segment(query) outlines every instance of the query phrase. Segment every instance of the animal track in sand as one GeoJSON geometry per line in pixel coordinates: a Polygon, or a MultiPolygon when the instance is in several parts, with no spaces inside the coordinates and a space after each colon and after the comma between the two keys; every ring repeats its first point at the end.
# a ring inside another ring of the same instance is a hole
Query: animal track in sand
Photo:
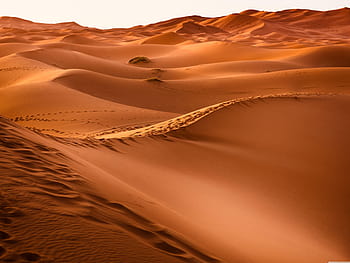
{"type": "Polygon", "coordinates": [[[25,253],[20,254],[20,257],[25,260],[32,262],[34,262],[40,260],[41,257],[39,257],[41,256],[35,253],[27,252],[25,253]]]}
{"type": "MultiPolygon", "coordinates": [[[[32,120],[37,117],[42,116],[49,116],[67,114],[74,114],[93,113],[113,113],[116,111],[114,110],[104,109],[106,110],[87,110],[71,111],[67,111],[51,112],[43,113],[29,114],[21,116],[16,116],[12,118],[10,118],[11,121],[15,121],[32,120]]],[[[43,117],[42,120],[45,120],[43,117]]]]}
{"type": "Polygon", "coordinates": [[[7,233],[3,231],[0,231],[0,240],[5,240],[10,238],[10,235],[7,233]]]}
{"type": "Polygon", "coordinates": [[[81,118],[67,117],[66,115],[74,114],[97,113],[112,113],[116,111],[114,110],[104,109],[106,110],[89,110],[67,111],[52,112],[44,113],[30,114],[22,116],[15,116],[9,120],[20,123],[26,128],[39,133],[52,133],[56,135],[60,135],[68,137],[82,137],[81,133],[72,132],[68,132],[60,130],[53,128],[41,128],[33,126],[26,125],[27,122],[41,122],[39,123],[46,122],[73,122],[80,125],[97,125],[102,127],[100,128],[105,128],[110,127],[102,122],[101,122],[99,118],[94,118],[90,116],[86,118],[81,118]],[[64,115],[65,117],[58,118],[60,115],[64,115]]]}
{"type": "Polygon", "coordinates": [[[29,252],[25,252],[27,253],[17,254],[10,254],[1,259],[4,261],[2,262],[37,262],[39,261],[41,257],[39,254],[29,252]]]}
{"type": "Polygon", "coordinates": [[[160,250],[165,253],[182,259],[189,262],[220,262],[219,260],[203,253],[190,244],[179,238],[160,225],[156,224],[144,217],[138,214],[123,204],[116,202],[111,202],[103,197],[92,194],[85,194],[85,199],[90,201],[93,205],[86,215],[82,215],[83,219],[90,220],[94,222],[111,226],[115,226],[124,230],[135,236],[140,240],[154,248],[160,250]]]}
{"type": "Polygon", "coordinates": [[[39,69],[36,67],[9,67],[7,68],[0,68],[0,72],[3,71],[8,71],[23,70],[28,70],[39,69]]]}

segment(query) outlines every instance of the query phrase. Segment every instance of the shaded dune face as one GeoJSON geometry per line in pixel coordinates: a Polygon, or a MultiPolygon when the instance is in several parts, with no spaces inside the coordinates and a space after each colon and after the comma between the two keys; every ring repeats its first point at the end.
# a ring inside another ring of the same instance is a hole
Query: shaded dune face
{"type": "Polygon", "coordinates": [[[340,115],[349,113],[349,97],[302,97],[269,98],[246,101],[222,108],[209,114],[191,125],[166,134],[165,142],[136,139],[136,143],[131,143],[129,154],[139,161],[148,156],[145,166],[152,169],[152,174],[148,176],[147,182],[137,183],[144,175],[136,170],[131,173],[137,178],[130,179],[125,175],[125,180],[131,181],[149,193],[161,198],[168,206],[191,219],[201,226],[206,226],[207,240],[216,239],[217,244],[212,243],[207,245],[217,251],[221,251],[223,261],[234,262],[235,256],[248,262],[278,262],[282,257],[284,262],[320,262],[332,258],[344,259],[348,258],[349,233],[346,229],[349,213],[343,210],[349,197],[347,197],[349,140],[346,135],[349,131],[349,125],[340,115]],[[176,194],[171,191],[174,185],[177,189],[176,194]],[[162,164],[160,168],[156,169],[158,162],[162,164]],[[160,181],[160,187],[154,186],[160,181]]]}
{"type": "Polygon", "coordinates": [[[348,119],[350,112],[349,35],[350,31],[349,8],[324,12],[297,9],[274,12],[251,10],[216,18],[189,16],[127,29],[100,29],[84,27],[75,23],[42,24],[11,17],[0,17],[0,138],[0,262],[145,262],[234,263],[299,262],[312,263],[349,260],[350,214],[349,184],[350,126],[348,119]]]}

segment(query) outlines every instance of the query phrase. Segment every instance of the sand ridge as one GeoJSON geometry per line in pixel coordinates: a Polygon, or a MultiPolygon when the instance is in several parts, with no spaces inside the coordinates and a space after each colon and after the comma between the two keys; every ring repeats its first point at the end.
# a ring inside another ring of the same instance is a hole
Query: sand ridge
{"type": "Polygon", "coordinates": [[[101,132],[97,134],[92,134],[88,136],[98,139],[112,139],[116,138],[118,139],[149,136],[164,135],[167,133],[178,130],[178,129],[185,128],[195,123],[208,115],[213,113],[224,108],[235,104],[242,105],[247,105],[256,101],[267,99],[278,98],[295,98],[296,100],[302,97],[311,96],[331,95],[333,94],[315,93],[308,93],[293,93],[277,94],[244,98],[235,99],[208,106],[197,110],[166,121],[145,127],[140,128],[122,132],[123,131],[115,131],[114,129],[101,132]]]}

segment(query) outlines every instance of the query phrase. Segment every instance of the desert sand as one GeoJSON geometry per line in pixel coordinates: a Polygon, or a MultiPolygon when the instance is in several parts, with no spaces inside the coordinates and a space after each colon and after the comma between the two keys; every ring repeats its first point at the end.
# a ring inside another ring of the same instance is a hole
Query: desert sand
{"type": "Polygon", "coordinates": [[[54,24],[43,24],[12,17],[0,17],[0,173],[0,262],[76,262],[171,263],[175,262],[208,263],[319,263],[350,260],[350,137],[350,8],[336,10],[318,11],[296,9],[273,12],[251,10],[216,18],[194,16],[177,18],[153,24],[128,28],[101,29],[85,27],[73,22],[54,24]]]}

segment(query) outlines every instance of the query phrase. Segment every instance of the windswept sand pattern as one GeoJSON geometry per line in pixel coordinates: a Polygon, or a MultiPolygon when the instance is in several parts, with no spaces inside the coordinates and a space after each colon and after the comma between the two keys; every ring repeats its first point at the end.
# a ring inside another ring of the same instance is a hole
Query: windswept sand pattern
{"type": "MultiPolygon", "coordinates": [[[[39,253],[35,253],[31,251],[25,252],[24,247],[16,248],[16,244],[22,240],[11,239],[11,226],[16,218],[26,220],[26,213],[21,210],[41,211],[42,207],[31,202],[29,198],[40,200],[50,207],[52,214],[62,215],[71,217],[80,218],[104,228],[115,230],[121,229],[146,244],[161,252],[188,262],[221,262],[217,259],[203,253],[185,241],[179,238],[163,227],[152,222],[133,211],[123,204],[109,201],[96,193],[82,177],[71,169],[65,162],[70,159],[58,150],[35,142],[20,135],[17,127],[12,126],[7,120],[1,118],[1,152],[5,159],[1,160],[1,165],[3,172],[1,183],[1,188],[5,196],[1,195],[2,201],[1,224],[10,230],[9,233],[0,229],[0,240],[5,243],[0,249],[2,261],[7,262],[21,260],[47,262],[48,257],[39,253]],[[11,167],[11,176],[7,173],[4,167],[11,167]],[[6,194],[13,198],[18,195],[14,201],[6,198],[6,194]],[[15,192],[21,190],[20,194],[15,192]],[[21,207],[16,208],[16,204],[21,207]]],[[[62,258],[51,258],[51,262],[61,262],[62,258]]],[[[75,257],[80,257],[77,253],[75,257]]]]}

